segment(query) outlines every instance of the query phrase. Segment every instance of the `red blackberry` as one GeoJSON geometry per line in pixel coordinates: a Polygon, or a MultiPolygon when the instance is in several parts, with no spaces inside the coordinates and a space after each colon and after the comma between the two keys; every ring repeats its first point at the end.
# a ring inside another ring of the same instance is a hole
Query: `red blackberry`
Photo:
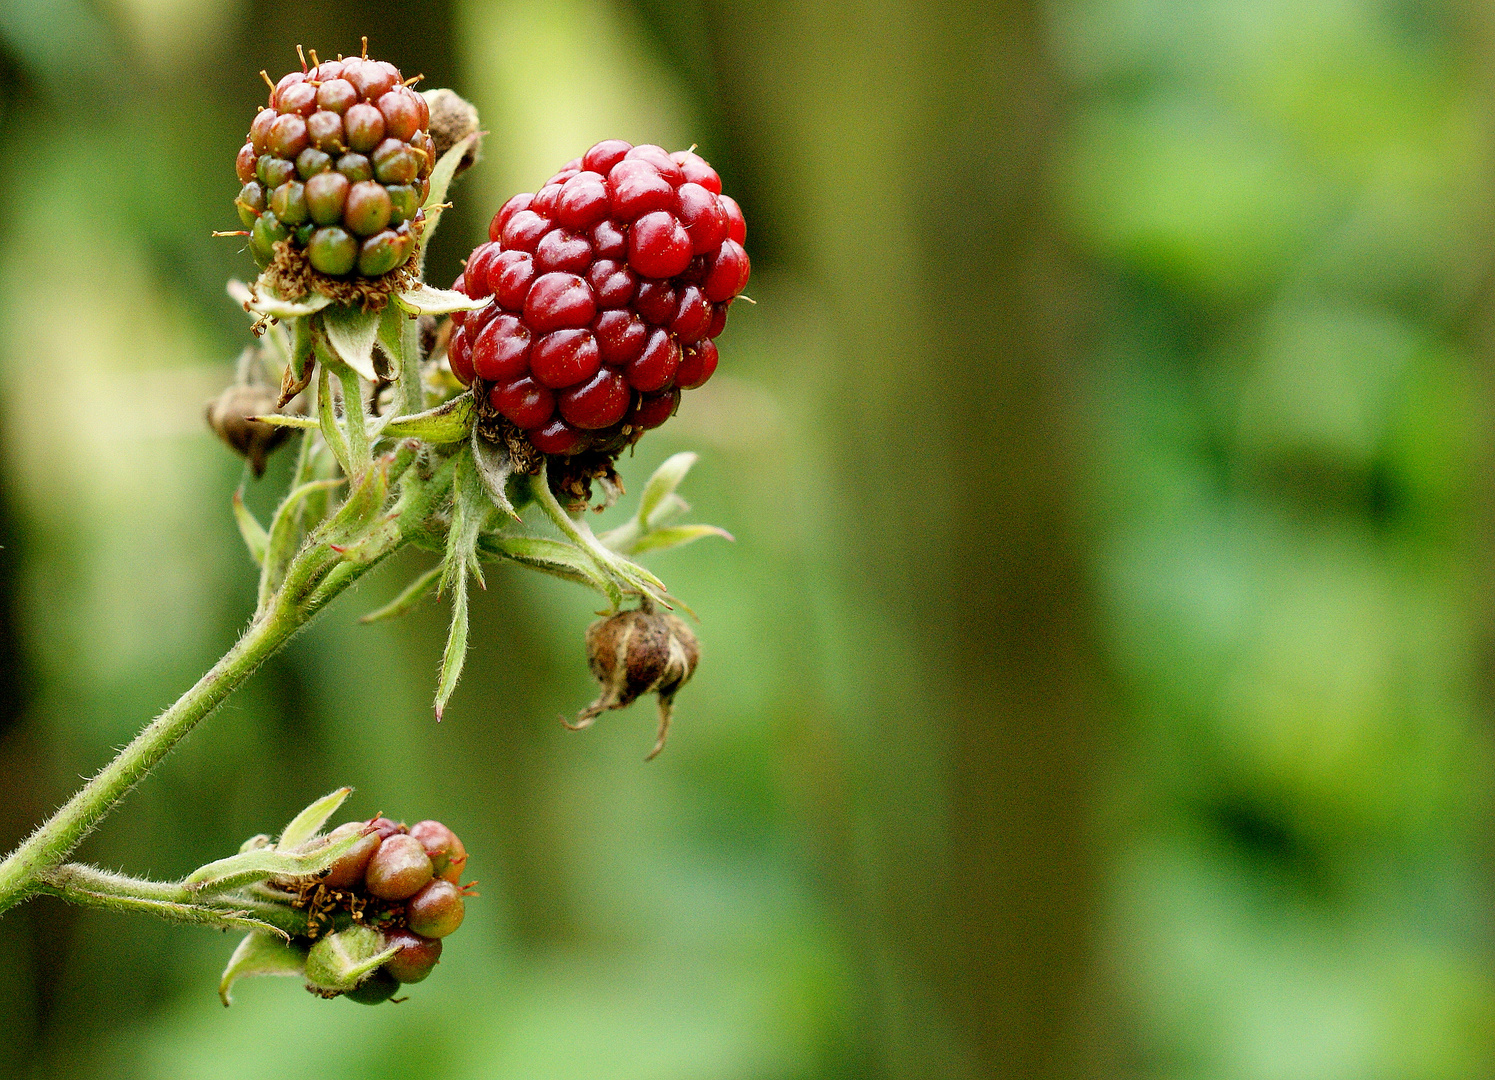
{"type": "Polygon", "coordinates": [[[729,306],[746,285],[751,266],[743,247],[746,227],[738,204],[722,194],[719,175],[697,154],[608,139],[568,164],[537,193],[515,195],[493,216],[488,242],[475,249],[453,288],[475,298],[494,296],[489,308],[455,315],[448,353],[451,371],[466,384],[475,384],[488,407],[512,421],[545,454],[567,454],[627,445],[674,414],[682,390],[702,386],[717,368],[717,350],[712,340],[723,331],[729,306]]]}
{"type": "Polygon", "coordinates": [[[377,277],[403,265],[415,251],[424,219],[422,208],[436,156],[427,101],[404,83],[396,66],[362,57],[333,60],[285,75],[271,90],[268,106],[256,116],[235,165],[243,186],[235,204],[250,235],[250,250],[261,267],[272,261],[277,240],[304,251],[313,269],[331,276],[377,277]]]}

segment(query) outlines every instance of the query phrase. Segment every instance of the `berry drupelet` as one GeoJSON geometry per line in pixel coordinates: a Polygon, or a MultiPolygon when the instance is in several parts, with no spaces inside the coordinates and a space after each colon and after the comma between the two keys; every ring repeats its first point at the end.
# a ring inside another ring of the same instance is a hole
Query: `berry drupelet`
{"type": "Polygon", "coordinates": [[[274,260],[276,242],[285,241],[305,255],[314,270],[333,277],[377,277],[404,265],[416,250],[435,153],[427,101],[403,82],[399,69],[386,62],[356,57],[325,62],[286,75],[272,88],[268,106],[257,114],[235,164],[243,186],[235,204],[250,234],[250,249],[261,267],[274,260]]]}
{"type": "Polygon", "coordinates": [[[488,308],[456,315],[447,358],[454,374],[485,397],[487,406],[513,423],[542,454],[567,455],[589,450],[614,455],[675,413],[682,392],[705,384],[717,367],[716,337],[723,331],[729,306],[746,285],[751,266],[744,250],[745,222],[736,201],[722,194],[719,175],[697,154],[608,139],[566,165],[538,193],[514,195],[489,224],[490,241],[474,250],[454,288],[474,298],[494,297],[488,308]]]}

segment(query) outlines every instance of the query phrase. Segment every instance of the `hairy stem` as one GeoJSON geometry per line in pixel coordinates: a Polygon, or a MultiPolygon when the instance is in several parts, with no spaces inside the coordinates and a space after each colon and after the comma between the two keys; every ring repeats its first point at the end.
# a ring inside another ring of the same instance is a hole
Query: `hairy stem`
{"type": "MultiPolygon", "coordinates": [[[[334,598],[370,567],[363,565],[322,584],[311,604],[304,595],[284,592],[259,614],[229,652],[181,698],[158,717],[59,810],[0,863],[0,913],[42,888],[45,873],[55,870],[85,836],[184,737],[334,598]]],[[[339,561],[323,549],[309,547],[294,559],[288,581],[301,579],[303,588],[326,573],[330,563],[339,561]]],[[[127,898],[138,907],[167,901],[138,896],[127,898]]]]}
{"type": "Polygon", "coordinates": [[[110,910],[148,913],[170,921],[232,929],[263,930],[269,927],[289,935],[306,933],[306,915],[286,906],[235,894],[215,898],[212,903],[203,903],[179,882],[160,882],[128,877],[81,864],[64,864],[49,868],[39,876],[34,891],[55,896],[71,903],[110,910]]]}

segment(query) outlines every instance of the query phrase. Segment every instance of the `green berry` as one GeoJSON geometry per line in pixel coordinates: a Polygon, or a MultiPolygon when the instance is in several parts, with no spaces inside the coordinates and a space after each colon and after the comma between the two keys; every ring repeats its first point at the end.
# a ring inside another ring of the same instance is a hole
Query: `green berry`
{"type": "Polygon", "coordinates": [[[242,223],[248,228],[252,228],[259,215],[267,208],[267,201],[263,187],[257,182],[251,181],[244,185],[235,203],[242,223]]]}
{"type": "Polygon", "coordinates": [[[366,237],[374,235],[387,227],[393,209],[389,194],[383,185],[371,180],[354,184],[348,192],[343,215],[345,225],[354,234],[366,237]]]}
{"type": "Polygon", "coordinates": [[[332,159],[330,155],[313,147],[308,147],[299,154],[296,160],[297,173],[303,181],[307,180],[316,175],[329,171],[332,167],[332,159]]]}
{"type": "Polygon", "coordinates": [[[402,184],[386,187],[392,206],[390,224],[396,226],[411,220],[421,207],[419,196],[415,187],[407,184],[402,184]]]}
{"type": "Polygon", "coordinates": [[[366,239],[360,249],[358,259],[358,273],[366,277],[375,277],[387,272],[402,264],[409,257],[409,250],[403,237],[395,231],[386,229],[366,239]]]}
{"type": "Polygon", "coordinates": [[[289,239],[289,232],[280,222],[273,212],[267,210],[257,218],[251,230],[251,247],[256,259],[266,265],[274,256],[273,246],[275,242],[289,239]]]}
{"type": "Polygon", "coordinates": [[[311,220],[319,225],[331,225],[341,221],[348,192],[352,185],[343,174],[336,172],[324,172],[312,177],[305,185],[305,197],[311,220]]]}
{"type": "Polygon", "coordinates": [[[314,230],[307,245],[307,257],[315,270],[331,276],[342,276],[352,271],[357,261],[359,249],[358,241],[341,227],[327,226],[314,230]]]}
{"type": "Polygon", "coordinates": [[[270,208],[283,223],[294,226],[305,223],[309,218],[304,185],[298,181],[289,181],[279,186],[271,193],[270,208]]]}
{"type": "Polygon", "coordinates": [[[295,167],[293,162],[266,153],[257,160],[256,175],[259,181],[267,190],[272,190],[295,176],[295,167]]]}
{"type": "Polygon", "coordinates": [[[338,160],[336,166],[337,171],[346,177],[352,184],[373,179],[373,167],[368,157],[359,153],[349,152],[341,156],[338,160]]]}

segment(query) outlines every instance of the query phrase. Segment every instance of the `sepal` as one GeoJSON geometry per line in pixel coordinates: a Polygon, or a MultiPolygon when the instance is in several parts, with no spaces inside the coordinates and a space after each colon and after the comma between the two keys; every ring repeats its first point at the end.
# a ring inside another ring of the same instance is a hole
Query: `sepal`
{"type": "Polygon", "coordinates": [[[276,844],[277,848],[284,850],[299,848],[317,834],[328,819],[343,803],[352,791],[352,787],[344,786],[310,804],[293,818],[286,826],[276,844]]]}
{"type": "Polygon", "coordinates": [[[475,407],[472,395],[468,392],[423,412],[391,419],[379,433],[384,437],[414,437],[430,443],[439,444],[459,442],[467,438],[473,427],[475,407]]]}
{"type": "Polygon", "coordinates": [[[364,379],[375,382],[380,376],[375,367],[374,350],[381,314],[348,305],[333,305],[322,311],[320,319],[322,331],[331,351],[364,379]]]}
{"type": "Polygon", "coordinates": [[[219,995],[225,1007],[233,1003],[231,988],[239,979],[255,976],[305,976],[306,951],[279,937],[260,932],[251,932],[242,939],[229,960],[220,980],[219,995]]]}
{"type": "Polygon", "coordinates": [[[386,946],[383,933],[366,926],[354,925],[320,938],[310,949],[306,958],[304,970],[308,990],[324,997],[336,996],[354,989],[383,964],[399,952],[400,945],[386,946]]]}
{"type": "Polygon", "coordinates": [[[315,314],[332,304],[332,300],[324,295],[314,294],[304,299],[286,300],[276,295],[259,281],[247,286],[248,298],[245,302],[249,310],[260,315],[286,320],[315,314]]]}
{"type": "Polygon", "coordinates": [[[474,299],[454,290],[439,289],[423,283],[414,288],[394,295],[395,302],[407,312],[417,315],[443,315],[461,311],[475,311],[486,307],[492,300],[488,297],[474,299]]]}

